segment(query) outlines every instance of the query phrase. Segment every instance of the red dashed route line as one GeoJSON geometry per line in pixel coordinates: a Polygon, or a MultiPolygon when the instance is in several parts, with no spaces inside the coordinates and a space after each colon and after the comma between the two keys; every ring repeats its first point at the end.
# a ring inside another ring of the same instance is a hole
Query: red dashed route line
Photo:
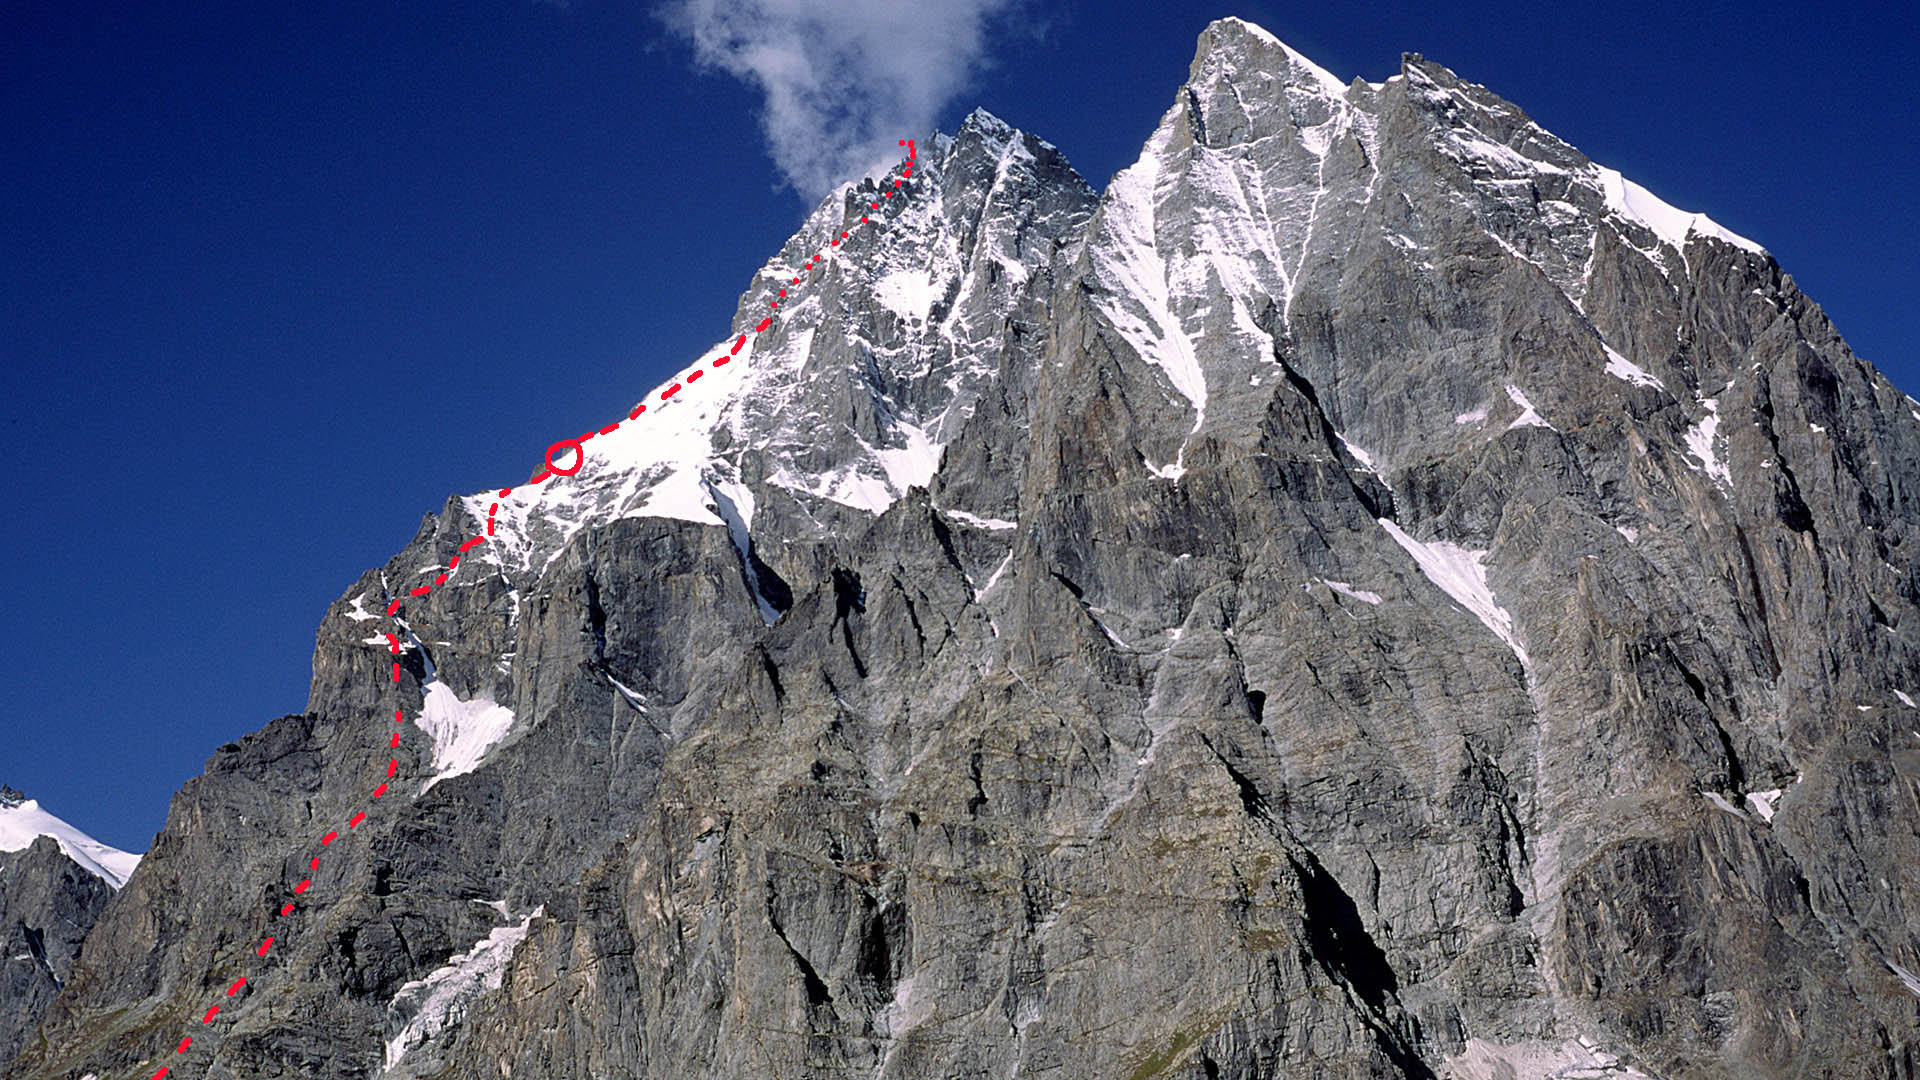
{"type": "MultiPolygon", "coordinates": [[[[548,449],[541,469],[535,472],[525,486],[536,486],[556,477],[576,474],[585,463],[584,442],[618,430],[622,422],[617,421],[598,429],[555,442],[548,449]],[[571,468],[555,466],[553,456],[570,448],[576,453],[571,468]]],[[[703,377],[707,368],[717,369],[730,363],[750,338],[765,333],[774,325],[774,316],[770,313],[748,332],[739,334],[728,351],[710,360],[707,366],[694,368],[659,392],[658,403],[666,402],[703,377]]],[[[433,583],[411,589],[408,596],[421,597],[446,584],[467,553],[494,535],[499,502],[489,505],[485,532],[466,541],[433,583]]],[[[908,152],[900,174],[882,194],[883,199],[892,199],[912,175],[916,154],[914,140],[899,140],[908,152]]],[[[293,897],[277,910],[277,918],[284,920],[294,915],[313,885],[311,875],[292,888],[293,897]]],[[[400,769],[399,757],[389,756],[381,782],[369,794],[375,800],[385,795],[400,769]]],[[[399,683],[401,638],[389,630],[385,634],[391,654],[390,680],[399,683]]],[[[837,248],[851,237],[854,228],[871,222],[865,214],[830,242],[829,248],[837,248]]],[[[236,999],[249,984],[247,975],[236,978],[225,990],[224,999],[236,999]]],[[[406,632],[412,632],[396,618],[407,596],[396,596],[384,613],[406,632]]],[[[268,933],[254,951],[257,958],[266,958],[275,945],[276,937],[268,933]]],[[[218,1001],[208,1007],[198,1023],[210,1026],[223,1010],[218,1001]]],[[[355,830],[367,820],[368,812],[361,809],[346,820],[345,829],[355,830]]],[[[189,1033],[175,1046],[175,1055],[186,1055],[196,1038],[189,1033]]],[[[386,749],[396,753],[402,738],[398,727],[390,731],[386,749]]],[[[810,271],[829,255],[826,249],[808,258],[802,269],[810,271]]],[[[318,840],[323,850],[340,838],[339,830],[331,830],[318,840]]],[[[776,313],[790,289],[781,287],[769,306],[776,313]]],[[[644,401],[631,411],[626,422],[636,421],[649,410],[644,401]]],[[[162,1065],[151,1080],[162,1080],[174,1072],[173,1065],[162,1065]]],[[[320,855],[310,856],[308,874],[318,872],[320,855]]],[[[405,725],[404,710],[395,709],[393,724],[405,725]]],[[[509,497],[514,489],[505,487],[497,493],[500,500],[509,497]]],[[[803,278],[793,275],[789,287],[799,287],[803,278]]],[[[873,201],[868,210],[878,213],[883,202],[873,201]]]]}

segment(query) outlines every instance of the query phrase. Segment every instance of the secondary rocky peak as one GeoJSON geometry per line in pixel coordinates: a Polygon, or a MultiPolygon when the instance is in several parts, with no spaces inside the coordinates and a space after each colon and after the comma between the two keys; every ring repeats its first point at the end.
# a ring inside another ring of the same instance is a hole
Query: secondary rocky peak
{"type": "Polygon", "coordinates": [[[11,788],[0,788],[0,852],[17,851],[27,848],[41,837],[51,837],[72,860],[90,874],[97,875],[115,889],[123,886],[140,860],[139,855],[122,851],[100,842],[43,808],[38,802],[11,788]]]}
{"type": "Polygon", "coordinates": [[[977,106],[962,119],[956,138],[962,141],[971,136],[992,142],[997,150],[1010,140],[1023,134],[984,107],[977,106]]]}

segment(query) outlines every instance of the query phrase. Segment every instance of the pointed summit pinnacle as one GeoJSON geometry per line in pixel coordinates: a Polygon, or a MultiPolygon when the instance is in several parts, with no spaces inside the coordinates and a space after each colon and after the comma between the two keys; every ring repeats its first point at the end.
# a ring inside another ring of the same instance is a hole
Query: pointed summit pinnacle
{"type": "Polygon", "coordinates": [[[1225,17],[1210,23],[1200,36],[1188,81],[1196,81],[1210,61],[1235,69],[1244,66],[1234,60],[1244,59],[1269,70],[1283,67],[1263,58],[1261,54],[1276,51],[1285,57],[1284,70],[1290,83],[1318,90],[1330,96],[1341,97],[1347,86],[1331,73],[1260,26],[1236,17],[1225,17]]]}

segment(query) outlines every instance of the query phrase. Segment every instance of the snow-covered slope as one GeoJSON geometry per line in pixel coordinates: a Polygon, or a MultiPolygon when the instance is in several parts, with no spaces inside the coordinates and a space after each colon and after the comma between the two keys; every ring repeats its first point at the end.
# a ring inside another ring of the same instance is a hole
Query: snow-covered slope
{"type": "Polygon", "coordinates": [[[94,839],[62,819],[44,810],[35,799],[0,798],[0,851],[24,851],[39,835],[53,838],[67,856],[117,889],[123,886],[140,860],[140,855],[119,850],[94,839]]]}
{"type": "MultiPolygon", "coordinates": [[[[539,570],[585,525],[626,517],[664,517],[732,527],[742,543],[750,536],[757,508],[773,489],[819,511],[821,502],[874,516],[935,473],[944,446],[954,438],[993,376],[1006,312],[1056,255],[1053,238],[1074,233],[1093,195],[1052,146],[977,110],[954,136],[937,135],[918,147],[912,174],[899,189],[887,178],[845,185],[811,214],[798,232],[762,267],[743,296],[730,334],[644,398],[646,413],[611,432],[584,441],[586,461],[576,474],[516,488],[500,507],[497,540],[480,553],[508,570],[539,570]],[[722,366],[712,366],[742,334],[747,343],[722,366]],[[685,388],[663,402],[659,391],[675,381],[685,388]],[[753,330],[770,315],[768,332],[753,330]]],[[[485,520],[495,492],[465,500],[476,520],[485,520]]],[[[571,449],[556,458],[570,465],[571,449]]]]}

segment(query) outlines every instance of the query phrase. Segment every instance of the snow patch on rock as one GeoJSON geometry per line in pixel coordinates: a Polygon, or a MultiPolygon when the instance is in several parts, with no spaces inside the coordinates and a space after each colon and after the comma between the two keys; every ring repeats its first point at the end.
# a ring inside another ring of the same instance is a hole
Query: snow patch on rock
{"type": "Polygon", "coordinates": [[[431,775],[419,790],[424,793],[442,780],[472,772],[479,767],[488,752],[508,735],[515,719],[512,711],[483,696],[465,702],[444,683],[435,680],[425,686],[425,701],[418,725],[432,740],[431,775]]]}
{"type": "Polygon", "coordinates": [[[1524,426],[1535,426],[1555,430],[1538,412],[1523,391],[1512,385],[1508,385],[1504,388],[1510,400],[1522,410],[1520,415],[1508,425],[1507,431],[1511,431],[1524,426]]]}
{"type": "Polygon", "coordinates": [[[938,297],[932,275],[923,270],[903,270],[886,274],[873,284],[873,295],[882,305],[910,322],[925,323],[938,297]]]}
{"type": "MultiPolygon", "coordinates": [[[[1095,280],[1107,287],[1094,295],[1094,301],[1112,326],[1143,360],[1159,368],[1173,391],[1185,399],[1195,413],[1193,431],[1198,431],[1205,417],[1208,389],[1194,346],[1172,305],[1168,265],[1156,247],[1156,214],[1162,162],[1170,152],[1174,128],[1163,121],[1138,160],[1113,178],[1098,214],[1097,240],[1089,245],[1095,280]]],[[[1185,470],[1178,457],[1173,464],[1153,469],[1159,475],[1176,478],[1185,470]]]]}
{"type": "Polygon", "coordinates": [[[511,954],[527,936],[533,918],[543,914],[544,904],[517,925],[495,929],[465,952],[421,979],[404,984],[387,1008],[389,1030],[393,1032],[385,1045],[384,1069],[391,1070],[416,1046],[464,1020],[471,1002],[485,992],[500,989],[511,954]]]}
{"type": "Polygon", "coordinates": [[[1355,588],[1348,583],[1329,579],[1320,578],[1319,581],[1335,592],[1366,603],[1377,606],[1382,602],[1382,598],[1379,594],[1355,588]]]}
{"type": "Polygon", "coordinates": [[[1719,458],[1715,444],[1719,419],[1717,412],[1717,400],[1711,398],[1701,401],[1707,413],[1701,421],[1686,432],[1684,439],[1688,452],[1700,463],[1695,468],[1724,487],[1731,487],[1731,477],[1729,465],[1719,458]]]}
{"type": "Polygon", "coordinates": [[[1768,791],[1751,792],[1746,795],[1746,801],[1763,821],[1770,823],[1776,812],[1776,806],[1783,793],[1781,789],[1773,789],[1768,791]]]}
{"type": "Polygon", "coordinates": [[[1499,606],[1490,588],[1484,563],[1489,552],[1471,550],[1441,541],[1424,542],[1415,540],[1390,519],[1382,518],[1377,521],[1400,546],[1413,557],[1423,573],[1461,606],[1474,615],[1510,648],[1523,665],[1528,663],[1528,656],[1516,633],[1512,615],[1499,606]]]}
{"type": "Polygon", "coordinates": [[[979,528],[996,531],[1010,530],[1017,527],[1017,523],[1002,519],[981,517],[970,513],[949,508],[940,508],[939,512],[945,516],[979,528]]]}
{"type": "Polygon", "coordinates": [[[1660,380],[1603,343],[1602,347],[1607,358],[1606,372],[1633,385],[1654,387],[1663,391],[1666,389],[1660,380]]]}
{"type": "Polygon", "coordinates": [[[1920,998],[1920,976],[1916,976],[1912,971],[1884,956],[1880,956],[1882,961],[1902,982],[1910,993],[1920,998]]]}
{"type": "Polygon", "coordinates": [[[1747,819],[1745,813],[1717,792],[1704,791],[1700,793],[1717,808],[1743,820],[1747,819]]]}

